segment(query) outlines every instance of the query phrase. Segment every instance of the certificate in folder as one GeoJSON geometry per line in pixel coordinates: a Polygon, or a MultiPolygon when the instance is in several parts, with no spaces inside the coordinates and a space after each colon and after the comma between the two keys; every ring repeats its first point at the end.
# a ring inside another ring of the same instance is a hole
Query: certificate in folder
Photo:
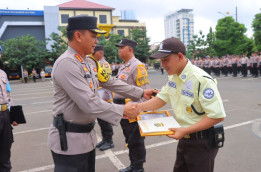
{"type": "Polygon", "coordinates": [[[13,123],[14,121],[18,123],[18,124],[22,124],[27,122],[26,121],[23,111],[23,110],[21,105],[16,105],[18,106],[11,106],[10,109],[10,123],[13,123]]]}
{"type": "Polygon", "coordinates": [[[171,115],[166,111],[160,111],[156,112],[155,111],[151,112],[144,112],[140,114],[137,118],[140,130],[141,137],[142,136],[154,136],[165,135],[174,134],[174,132],[169,130],[169,128],[176,128],[180,127],[180,126],[173,116],[169,116],[171,115]]]}

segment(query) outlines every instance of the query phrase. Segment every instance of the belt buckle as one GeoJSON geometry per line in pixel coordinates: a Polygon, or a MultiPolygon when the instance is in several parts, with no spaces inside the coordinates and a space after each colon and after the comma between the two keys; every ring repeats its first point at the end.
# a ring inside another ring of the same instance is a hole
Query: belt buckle
{"type": "Polygon", "coordinates": [[[7,105],[5,104],[3,105],[1,105],[1,111],[6,111],[7,109],[7,105]]]}
{"type": "Polygon", "coordinates": [[[188,134],[183,137],[186,139],[190,139],[190,135],[188,134]]]}

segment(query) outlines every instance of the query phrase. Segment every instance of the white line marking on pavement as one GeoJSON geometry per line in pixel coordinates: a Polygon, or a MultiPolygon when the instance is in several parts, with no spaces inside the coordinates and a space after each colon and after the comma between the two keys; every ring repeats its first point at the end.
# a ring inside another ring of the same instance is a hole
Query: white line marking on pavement
{"type": "MultiPolygon", "coordinates": [[[[146,149],[149,149],[165,145],[171,144],[179,141],[175,140],[169,140],[171,141],[166,141],[153,144],[149,145],[146,146],[146,149]]],[[[27,170],[21,171],[18,172],[36,172],[43,171],[49,169],[54,168],[54,165],[46,165],[48,166],[44,166],[27,170]]],[[[240,123],[225,127],[223,128],[226,130],[242,126],[250,124],[256,121],[256,120],[260,120],[260,118],[257,119],[248,121],[240,123]]],[[[112,156],[124,154],[124,153],[128,153],[128,150],[123,150],[115,152],[113,152],[110,150],[112,152],[112,156]]],[[[97,156],[96,155],[96,160],[99,159],[106,158],[110,156],[105,151],[105,154],[97,156]]],[[[98,136],[97,139],[101,140],[101,138],[97,135],[98,136]]],[[[33,130],[31,130],[27,132],[33,132],[33,130]]],[[[21,134],[22,134],[22,132],[18,133],[21,134]]],[[[116,156],[115,158],[118,159],[116,156]]],[[[114,162],[112,160],[110,161],[114,162]]],[[[23,132],[24,133],[27,131],[23,132]]],[[[116,165],[115,166],[118,168],[116,165]]],[[[16,134],[15,132],[14,134],[16,134]]]]}
{"type": "Polygon", "coordinates": [[[54,165],[47,165],[49,166],[44,166],[37,168],[27,170],[21,171],[19,172],[35,172],[44,171],[49,169],[53,169],[54,167],[54,165]]]}
{"type": "Polygon", "coordinates": [[[261,138],[261,118],[259,119],[254,121],[252,125],[252,130],[257,136],[261,138]]]}
{"type": "Polygon", "coordinates": [[[46,102],[37,102],[33,103],[21,104],[19,105],[30,105],[35,104],[33,105],[39,104],[52,103],[55,101],[48,101],[46,102]]]}
{"type": "Polygon", "coordinates": [[[21,93],[36,92],[48,90],[53,90],[53,87],[44,87],[46,88],[38,89],[38,88],[27,90],[22,89],[20,92],[20,90],[16,90],[12,91],[12,95],[17,93],[21,93]]]}
{"type": "Polygon", "coordinates": [[[39,94],[52,93],[53,95],[53,91],[50,91],[46,92],[41,92],[33,93],[19,94],[12,94],[12,96],[25,96],[23,95],[27,96],[28,95],[39,94]]]}
{"type": "Polygon", "coordinates": [[[26,115],[31,114],[39,113],[46,112],[52,112],[52,110],[45,110],[41,111],[29,112],[30,113],[25,112],[26,115]]]}
{"type": "Polygon", "coordinates": [[[15,135],[28,133],[33,132],[47,130],[49,130],[50,127],[46,128],[41,128],[32,130],[28,130],[19,132],[13,133],[15,135]]]}
{"type": "MultiPolygon", "coordinates": [[[[106,150],[104,151],[106,155],[111,161],[115,167],[119,170],[125,168],[126,168],[123,163],[119,160],[111,149],[106,150]]],[[[101,140],[102,140],[100,136],[96,133],[96,136],[99,143],[101,140]]]]}
{"type": "Polygon", "coordinates": [[[52,98],[54,96],[44,96],[40,97],[33,97],[25,98],[13,99],[14,100],[20,100],[31,99],[44,98],[48,98],[46,97],[52,98]]]}
{"type": "MultiPolygon", "coordinates": [[[[246,122],[238,123],[238,124],[230,125],[230,126],[224,127],[225,130],[242,126],[244,125],[247,125],[253,123],[255,120],[246,121],[246,122]]],[[[257,119],[256,119],[257,120],[257,119]]]]}

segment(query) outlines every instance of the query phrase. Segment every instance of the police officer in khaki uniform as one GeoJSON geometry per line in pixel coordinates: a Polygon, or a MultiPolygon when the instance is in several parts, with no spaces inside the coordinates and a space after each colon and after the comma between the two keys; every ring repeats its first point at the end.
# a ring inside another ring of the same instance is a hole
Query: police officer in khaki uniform
{"type": "MultiPolygon", "coordinates": [[[[0,98],[0,172],[8,172],[12,169],[10,159],[11,153],[11,146],[13,142],[13,137],[12,128],[10,124],[9,108],[11,105],[11,90],[6,73],[2,70],[0,68],[0,85],[1,89],[0,98]]],[[[12,122],[13,126],[17,126],[18,125],[16,122],[12,122]]]]}
{"type": "Polygon", "coordinates": [[[181,128],[173,128],[174,134],[168,137],[179,140],[177,151],[177,158],[174,167],[174,172],[186,172],[190,171],[205,172],[212,172],[214,168],[214,160],[218,151],[218,147],[223,146],[223,142],[224,134],[220,125],[213,126],[224,120],[225,115],[226,116],[220,95],[217,88],[216,82],[212,77],[202,70],[190,63],[185,56],[186,52],[184,44],[178,38],[167,38],[162,43],[163,47],[159,49],[157,53],[151,55],[151,58],[156,58],[161,59],[162,64],[168,74],[168,82],[154,98],[138,105],[139,109],[143,111],[159,109],[168,103],[171,103],[176,119],[181,126],[181,128]],[[212,137],[216,135],[211,132],[218,132],[218,137],[212,137]],[[213,139],[218,138],[218,141],[213,139]]]}
{"type": "MultiPolygon", "coordinates": [[[[96,147],[97,148],[98,148],[102,151],[115,147],[114,146],[112,138],[113,134],[113,129],[111,124],[101,119],[97,118],[99,126],[100,126],[101,130],[102,137],[102,141],[97,144],[96,147]]],[[[102,68],[106,69],[106,72],[111,75],[112,73],[112,71],[108,62],[105,60],[104,55],[104,47],[101,45],[96,45],[96,46],[92,55],[100,64],[102,67],[102,68]]],[[[111,91],[100,87],[101,88],[100,90],[102,93],[102,95],[100,96],[103,100],[107,102],[111,102],[112,100],[112,93],[111,91]]]]}
{"type": "Polygon", "coordinates": [[[131,109],[132,103],[125,104],[125,106],[107,103],[98,96],[98,87],[100,86],[122,95],[130,97],[134,100],[138,100],[142,97],[149,99],[154,90],[146,90],[136,87],[130,86],[120,80],[115,79],[108,76],[105,71],[96,60],[86,57],[86,55],[93,53],[95,47],[98,42],[97,35],[98,33],[102,34],[107,32],[97,29],[97,18],[92,16],[82,15],[68,18],[67,34],[68,40],[68,48],[56,61],[53,67],[52,76],[54,91],[54,96],[53,113],[54,119],[48,134],[48,146],[51,150],[55,166],[54,172],[72,172],[77,171],[82,172],[86,171],[91,172],[95,172],[95,149],[97,141],[94,129],[95,119],[99,118],[116,125],[119,123],[123,115],[130,118],[134,118],[139,114],[137,109],[131,109]]]}
{"type": "MultiPolygon", "coordinates": [[[[118,48],[119,57],[124,60],[125,63],[119,68],[118,75],[115,77],[119,78],[128,84],[138,86],[144,89],[149,88],[149,82],[146,68],[142,62],[135,58],[134,53],[137,44],[135,41],[128,39],[123,39],[116,45],[118,48]]],[[[131,122],[127,119],[122,119],[120,123],[123,130],[123,133],[125,137],[125,141],[128,145],[129,151],[129,156],[131,163],[127,168],[120,170],[120,172],[144,172],[143,164],[146,158],[146,151],[144,141],[144,137],[141,137],[140,134],[137,121],[131,122]]],[[[126,96],[122,96],[118,94],[114,94],[114,103],[121,104],[125,104],[125,99],[131,97],[126,96]]]]}

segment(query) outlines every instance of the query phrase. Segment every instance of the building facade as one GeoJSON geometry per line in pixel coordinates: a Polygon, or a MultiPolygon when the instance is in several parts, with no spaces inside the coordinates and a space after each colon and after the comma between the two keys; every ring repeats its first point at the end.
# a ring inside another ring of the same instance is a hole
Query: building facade
{"type": "MultiPolygon", "coordinates": [[[[98,26],[99,28],[107,31],[106,38],[110,34],[117,34],[125,36],[129,36],[132,29],[137,28],[141,29],[146,30],[146,26],[145,23],[141,23],[137,20],[122,20],[117,16],[112,16],[112,12],[114,8],[99,4],[83,0],[74,0],[55,6],[44,6],[44,11],[32,10],[16,10],[0,9],[0,40],[4,41],[11,38],[15,38],[15,37],[29,34],[38,40],[43,41],[50,37],[51,32],[60,33],[57,27],[66,27],[68,23],[68,18],[74,16],[84,14],[84,15],[95,16],[98,18],[98,26]]],[[[48,41],[46,48],[50,50],[52,42],[48,41]]]]}
{"type": "Polygon", "coordinates": [[[166,38],[175,37],[180,39],[187,47],[188,44],[189,46],[192,39],[193,39],[194,31],[194,15],[190,12],[194,11],[191,9],[183,9],[173,12],[171,12],[164,17],[165,37],[166,38]]]}

